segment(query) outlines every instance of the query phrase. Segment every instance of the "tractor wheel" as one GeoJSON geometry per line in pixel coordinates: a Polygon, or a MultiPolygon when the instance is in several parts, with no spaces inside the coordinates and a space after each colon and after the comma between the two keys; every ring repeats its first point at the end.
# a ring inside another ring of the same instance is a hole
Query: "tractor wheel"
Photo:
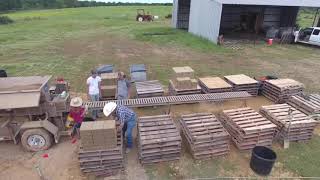
{"type": "Polygon", "coordinates": [[[143,17],[138,17],[138,21],[141,22],[145,21],[144,20],[143,17]]]}
{"type": "Polygon", "coordinates": [[[22,134],[21,141],[22,145],[26,150],[34,152],[45,150],[49,149],[52,144],[52,136],[46,130],[38,128],[39,129],[31,129],[27,130],[22,134]]]}

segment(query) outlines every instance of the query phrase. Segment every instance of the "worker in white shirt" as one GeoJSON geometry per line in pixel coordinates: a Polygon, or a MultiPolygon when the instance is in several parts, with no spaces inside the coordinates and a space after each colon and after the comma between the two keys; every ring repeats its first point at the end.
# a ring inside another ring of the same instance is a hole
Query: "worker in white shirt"
{"type": "MultiPolygon", "coordinates": [[[[100,100],[101,92],[101,78],[100,78],[95,70],[92,70],[91,73],[91,75],[87,80],[88,97],[92,100],[90,101],[98,101],[100,100]]],[[[93,110],[92,113],[92,117],[95,121],[98,117],[98,110],[93,110]]]]}

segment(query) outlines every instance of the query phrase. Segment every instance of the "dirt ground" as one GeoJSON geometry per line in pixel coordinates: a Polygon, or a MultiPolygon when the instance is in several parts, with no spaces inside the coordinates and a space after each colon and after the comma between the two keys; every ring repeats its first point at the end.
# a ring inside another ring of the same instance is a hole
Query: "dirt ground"
{"type": "MultiPolygon", "coordinates": [[[[44,152],[32,153],[24,151],[20,145],[15,145],[10,142],[0,142],[0,176],[2,180],[23,179],[41,179],[39,175],[39,170],[45,180],[56,180],[91,179],[80,172],[77,156],[79,141],[73,144],[71,143],[71,139],[66,137],[62,139],[60,143],[54,146],[50,149],[44,152]],[[48,157],[44,157],[47,153],[48,157]]],[[[273,104],[263,97],[257,97],[244,101],[230,101],[222,103],[205,103],[190,105],[184,105],[172,106],[170,110],[174,120],[177,120],[181,114],[185,114],[199,112],[211,112],[216,114],[224,109],[228,109],[242,107],[246,105],[255,109],[258,110],[261,105],[273,104]]],[[[149,179],[144,168],[139,164],[137,153],[137,146],[126,156],[126,169],[123,173],[113,177],[105,178],[106,179],[118,179],[141,180],[149,179]]],[[[229,159],[237,163],[237,166],[232,173],[227,169],[219,172],[219,176],[253,176],[254,174],[250,169],[248,164],[250,157],[249,153],[239,153],[236,148],[232,146],[230,154],[224,158],[229,159]]],[[[135,110],[139,116],[147,115],[162,114],[170,112],[168,107],[158,107],[156,108],[139,108],[135,110]]],[[[188,152],[184,146],[183,154],[181,160],[172,164],[183,174],[183,173],[189,169],[184,169],[188,163],[194,163],[188,152]]],[[[276,171],[274,171],[272,175],[284,177],[291,176],[295,174],[281,170],[282,165],[278,163],[276,166],[278,166],[276,171]]],[[[165,166],[159,165],[158,172],[162,168],[168,168],[165,166]]],[[[136,137],[136,130],[134,133],[134,137],[136,137]]]]}

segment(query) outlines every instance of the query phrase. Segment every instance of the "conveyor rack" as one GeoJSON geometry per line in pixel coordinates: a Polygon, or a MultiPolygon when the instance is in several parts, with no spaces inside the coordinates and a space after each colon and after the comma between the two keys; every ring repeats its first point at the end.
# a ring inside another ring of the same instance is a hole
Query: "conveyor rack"
{"type": "Polygon", "coordinates": [[[161,97],[141,98],[136,99],[118,100],[101,101],[93,102],[85,102],[84,106],[85,104],[90,109],[103,109],[104,105],[110,102],[114,102],[118,104],[119,105],[124,105],[132,108],[137,107],[150,107],[155,106],[170,105],[187,104],[191,103],[210,102],[214,102],[230,100],[241,99],[246,99],[253,96],[248,93],[244,91],[241,91],[237,92],[226,92],[222,93],[200,94],[189,95],[175,96],[165,96],[161,97]]]}

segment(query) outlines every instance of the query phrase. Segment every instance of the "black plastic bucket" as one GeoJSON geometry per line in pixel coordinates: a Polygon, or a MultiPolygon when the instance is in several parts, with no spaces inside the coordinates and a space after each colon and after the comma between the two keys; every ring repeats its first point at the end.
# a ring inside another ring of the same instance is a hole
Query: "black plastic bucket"
{"type": "Polygon", "coordinates": [[[252,154],[250,164],[251,169],[256,173],[260,175],[265,176],[269,175],[272,169],[277,157],[276,153],[272,150],[266,147],[262,146],[257,146],[252,150],[252,154]]]}
{"type": "Polygon", "coordinates": [[[0,77],[7,77],[7,74],[5,70],[0,69],[0,77]]]}

